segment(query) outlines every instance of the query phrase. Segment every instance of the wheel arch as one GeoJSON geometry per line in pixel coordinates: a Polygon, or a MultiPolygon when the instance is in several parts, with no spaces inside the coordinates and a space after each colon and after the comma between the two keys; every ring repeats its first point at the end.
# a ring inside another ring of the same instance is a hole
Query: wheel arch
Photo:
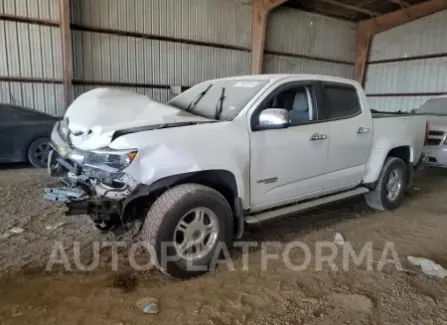
{"type": "MultiPolygon", "coordinates": [[[[235,222],[235,229],[236,237],[240,237],[243,230],[241,225],[242,213],[242,200],[236,177],[233,173],[227,170],[218,169],[216,170],[206,170],[180,174],[169,176],[159,180],[150,185],[139,185],[132,195],[125,199],[122,205],[122,215],[124,219],[130,218],[129,212],[139,208],[138,206],[142,205],[146,206],[146,209],[150,207],[160,195],[170,188],[183,184],[190,183],[200,184],[212,188],[222,194],[228,202],[233,210],[235,222]]],[[[145,212],[138,212],[137,215],[145,215],[145,212]]]]}
{"type": "Polygon", "coordinates": [[[408,176],[410,180],[412,177],[412,165],[414,161],[414,152],[413,148],[409,145],[404,145],[402,146],[398,146],[386,149],[374,149],[369,163],[367,169],[363,182],[365,184],[372,188],[374,188],[377,181],[379,177],[386,160],[389,157],[394,157],[402,159],[408,167],[408,176]]]}
{"type": "Polygon", "coordinates": [[[28,161],[28,152],[32,144],[36,141],[42,138],[47,138],[50,140],[51,138],[49,134],[42,132],[39,133],[33,134],[29,136],[25,141],[24,139],[25,145],[23,146],[22,155],[24,159],[24,160],[28,161]]]}
{"type": "Polygon", "coordinates": [[[400,146],[394,148],[390,150],[385,158],[386,160],[386,157],[394,157],[402,159],[407,165],[408,165],[414,161],[414,154],[413,149],[409,146],[400,146]]]}

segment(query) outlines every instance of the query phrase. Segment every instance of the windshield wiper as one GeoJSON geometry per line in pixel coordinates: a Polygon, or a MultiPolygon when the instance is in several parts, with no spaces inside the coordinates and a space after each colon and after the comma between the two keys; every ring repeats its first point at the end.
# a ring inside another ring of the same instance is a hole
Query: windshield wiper
{"type": "Polygon", "coordinates": [[[198,103],[206,94],[212,86],[212,84],[210,84],[207,88],[196,96],[197,97],[193,99],[186,109],[188,112],[192,110],[198,103]]]}
{"type": "Polygon", "coordinates": [[[223,109],[223,105],[225,98],[225,93],[226,89],[227,88],[223,87],[221,92],[221,96],[220,96],[216,105],[216,110],[215,119],[218,120],[219,120],[220,116],[222,113],[223,109]]]}

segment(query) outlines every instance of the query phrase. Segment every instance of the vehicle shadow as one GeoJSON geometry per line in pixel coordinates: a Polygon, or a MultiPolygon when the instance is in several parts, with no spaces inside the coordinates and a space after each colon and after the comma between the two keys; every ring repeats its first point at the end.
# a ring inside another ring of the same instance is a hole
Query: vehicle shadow
{"type": "MultiPolygon", "coordinates": [[[[258,224],[247,226],[245,234],[241,241],[257,242],[259,244],[266,241],[280,241],[285,242],[293,240],[298,236],[302,236],[311,232],[331,228],[347,220],[372,217],[377,211],[371,208],[367,205],[362,195],[357,197],[329,204],[313,209],[293,214],[269,221],[258,224]]],[[[421,171],[416,174],[413,184],[404,198],[404,204],[412,200],[426,196],[436,192],[440,187],[444,187],[447,182],[447,169],[429,168],[421,171]]],[[[232,255],[237,256],[241,253],[241,249],[236,247],[231,252],[232,255]]],[[[255,252],[260,249],[260,244],[251,251],[255,252]]]]}
{"type": "Polygon", "coordinates": [[[4,163],[0,164],[0,171],[5,170],[19,170],[23,169],[34,168],[30,163],[26,162],[23,162],[19,163],[4,163]]]}

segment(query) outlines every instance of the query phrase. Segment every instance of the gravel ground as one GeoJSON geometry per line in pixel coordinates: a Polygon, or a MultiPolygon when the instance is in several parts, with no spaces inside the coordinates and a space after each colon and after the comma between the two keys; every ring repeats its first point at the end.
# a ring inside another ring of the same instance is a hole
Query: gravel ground
{"type": "MultiPolygon", "coordinates": [[[[43,187],[56,185],[44,172],[24,166],[4,166],[0,171],[0,324],[252,324],[378,324],[447,324],[447,280],[437,280],[426,276],[406,262],[406,256],[411,255],[429,258],[447,268],[447,238],[444,234],[447,227],[447,170],[428,170],[420,173],[402,208],[396,211],[380,213],[369,209],[361,199],[350,200],[301,215],[287,218],[250,228],[244,239],[257,242],[278,241],[284,245],[270,252],[282,253],[286,244],[297,240],[315,248],[316,241],[332,241],[336,232],[340,232],[358,253],[366,242],[372,242],[374,261],[379,260],[386,241],[393,241],[404,270],[399,271],[389,263],[380,272],[375,262],[371,271],[364,265],[341,270],[342,262],[338,256],[335,260],[336,271],[327,264],[317,272],[314,259],[307,269],[299,272],[286,268],[282,260],[270,261],[267,270],[261,271],[260,248],[250,250],[247,271],[243,269],[240,249],[233,249],[231,253],[236,271],[230,271],[223,265],[213,273],[188,281],[174,281],[152,269],[138,272],[129,267],[129,250],[125,248],[119,250],[118,271],[112,271],[113,261],[109,249],[101,249],[99,266],[92,271],[66,270],[60,265],[51,271],[44,271],[56,242],[64,248],[70,267],[75,265],[75,242],[79,243],[80,260],[85,263],[94,261],[93,242],[111,240],[93,229],[87,217],[64,217],[64,208],[42,201],[43,187]],[[156,315],[143,315],[134,306],[141,297],[153,297],[158,299],[160,312],[156,315]],[[13,228],[24,229],[21,233],[10,233],[13,228]]],[[[293,250],[289,255],[292,262],[299,264],[305,259],[301,250],[293,250]]],[[[146,258],[139,250],[135,258],[143,263],[146,258]]]]}

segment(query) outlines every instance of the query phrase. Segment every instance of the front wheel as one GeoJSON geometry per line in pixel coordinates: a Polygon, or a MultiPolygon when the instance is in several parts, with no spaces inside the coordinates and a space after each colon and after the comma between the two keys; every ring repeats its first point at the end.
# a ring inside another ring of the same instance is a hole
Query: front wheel
{"type": "Polygon", "coordinates": [[[227,248],[231,245],[233,232],[232,210],[228,202],[220,193],[213,189],[199,184],[183,184],[170,189],[161,195],[155,202],[148,213],[141,232],[142,240],[149,243],[153,250],[153,260],[158,268],[163,272],[171,276],[184,279],[200,275],[208,271],[213,267],[212,262],[217,260],[219,251],[218,246],[224,244],[227,248]]]}
{"type": "Polygon", "coordinates": [[[37,139],[32,142],[28,149],[27,154],[29,160],[32,165],[38,168],[46,168],[48,163],[48,158],[51,148],[49,143],[50,139],[47,137],[43,137],[37,139]]]}
{"type": "Polygon", "coordinates": [[[395,157],[388,157],[383,165],[381,173],[375,189],[365,195],[366,201],[369,206],[377,210],[385,211],[397,209],[401,204],[407,187],[408,177],[407,166],[402,159],[395,157]]]}

